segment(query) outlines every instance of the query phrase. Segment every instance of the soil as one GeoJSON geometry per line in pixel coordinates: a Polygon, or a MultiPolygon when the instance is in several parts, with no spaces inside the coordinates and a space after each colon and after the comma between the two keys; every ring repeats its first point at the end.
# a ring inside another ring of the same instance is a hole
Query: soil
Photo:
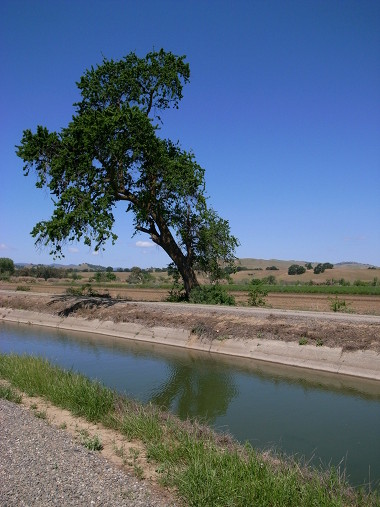
{"type": "MultiPolygon", "coordinates": [[[[232,338],[248,339],[255,338],[298,342],[302,339],[309,343],[333,347],[341,347],[343,351],[372,350],[380,353],[380,317],[353,314],[289,311],[283,311],[276,309],[264,309],[181,304],[134,302],[117,299],[96,297],[77,297],[61,295],[0,291],[0,307],[8,307],[42,312],[62,316],[77,316],[91,319],[110,320],[116,322],[134,322],[150,327],[154,326],[186,329],[206,340],[232,338]]],[[[320,301],[320,296],[313,296],[314,301],[320,301]]],[[[287,295],[282,295],[281,298],[290,300],[287,295]]],[[[309,296],[301,296],[305,300],[309,296]]],[[[367,297],[363,297],[364,305],[367,297]]]]}

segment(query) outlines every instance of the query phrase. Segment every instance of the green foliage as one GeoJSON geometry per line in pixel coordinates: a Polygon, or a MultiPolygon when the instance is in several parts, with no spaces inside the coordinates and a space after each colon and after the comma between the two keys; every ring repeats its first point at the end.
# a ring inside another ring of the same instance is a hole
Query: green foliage
{"type": "Polygon", "coordinates": [[[273,265],[274,266],[270,266],[266,267],[266,270],[279,270],[279,269],[278,267],[273,265]]]}
{"type": "Polygon", "coordinates": [[[329,298],[331,310],[335,312],[348,312],[350,311],[349,306],[350,304],[345,301],[344,299],[339,299],[336,295],[335,298],[329,298]]]}
{"type": "Polygon", "coordinates": [[[0,382],[0,398],[3,399],[16,403],[21,403],[22,399],[22,395],[18,394],[16,390],[10,386],[1,384],[0,382]]]}
{"type": "Polygon", "coordinates": [[[36,278],[42,278],[46,280],[50,278],[56,278],[60,279],[69,276],[69,270],[62,268],[57,268],[52,266],[42,265],[36,265],[38,266],[24,267],[17,270],[17,276],[28,276],[36,278]]]}
{"type": "Polygon", "coordinates": [[[98,435],[90,436],[90,435],[87,430],[81,430],[80,435],[81,444],[91,451],[99,451],[103,449],[103,446],[100,439],[98,435]]]}
{"type": "Polygon", "coordinates": [[[16,291],[22,291],[27,292],[25,291],[30,291],[30,286],[24,285],[19,285],[16,287],[16,291]]]}
{"type": "Polygon", "coordinates": [[[248,296],[248,305],[256,307],[261,306],[265,306],[266,302],[265,299],[268,294],[268,290],[265,287],[263,281],[253,279],[250,284],[248,291],[249,295],[248,296]]]}
{"type": "Polygon", "coordinates": [[[50,220],[37,223],[32,232],[37,245],[52,246],[51,255],[62,256],[62,244],[66,241],[83,240],[86,245],[94,245],[95,251],[103,249],[108,241],[115,242],[117,237],[113,230],[115,206],[119,200],[133,216],[135,232],[147,233],[153,242],[164,249],[177,267],[183,279],[186,295],[198,284],[194,269],[202,270],[214,281],[224,276],[223,266],[234,264],[234,251],[239,242],[230,233],[229,223],[208,207],[205,186],[204,169],[197,164],[194,154],[183,150],[178,143],[158,137],[162,112],[169,108],[177,108],[182,97],[182,87],[189,81],[190,69],[184,58],[162,50],[148,53],[143,59],[131,53],[118,61],[104,59],[102,64],[87,70],[77,84],[81,95],[71,122],[59,132],[50,132],[44,127],[38,125],[36,132],[25,130],[20,144],[17,148],[17,154],[24,162],[24,169],[26,176],[33,168],[37,174],[37,188],[46,187],[54,197],[55,209],[50,220]]]}
{"type": "Polygon", "coordinates": [[[308,270],[314,269],[313,268],[313,267],[311,263],[309,262],[305,264],[305,268],[308,270]]]}
{"type": "Polygon", "coordinates": [[[327,269],[333,269],[333,264],[329,263],[324,263],[322,264],[320,263],[315,266],[313,272],[315,273],[313,274],[318,274],[322,273],[327,269]]]}
{"type": "Polygon", "coordinates": [[[116,276],[113,272],[107,271],[97,271],[95,274],[94,278],[97,283],[114,281],[118,278],[116,276]]]}
{"type": "Polygon", "coordinates": [[[15,269],[13,260],[9,258],[0,258],[0,274],[5,274],[10,275],[14,274],[15,269]]]}
{"type": "Polygon", "coordinates": [[[130,274],[127,281],[131,284],[149,284],[154,279],[152,274],[148,271],[135,266],[131,268],[130,274]]]}
{"type": "Polygon", "coordinates": [[[227,305],[231,306],[236,304],[234,297],[228,293],[227,289],[225,286],[218,284],[208,286],[202,286],[196,287],[191,291],[189,301],[196,304],[208,304],[223,305],[227,305]]]}
{"type": "Polygon", "coordinates": [[[288,275],[300,275],[306,272],[306,268],[297,264],[292,264],[288,269],[288,275]]]}
{"type": "MultiPolygon", "coordinates": [[[[306,294],[339,294],[356,295],[354,294],[363,295],[380,295],[380,285],[375,285],[355,286],[347,284],[341,285],[311,284],[308,282],[295,284],[293,283],[279,283],[275,285],[267,285],[266,287],[270,293],[283,293],[306,294]]],[[[229,285],[229,291],[247,291],[247,284],[233,284],[229,285]]]]}

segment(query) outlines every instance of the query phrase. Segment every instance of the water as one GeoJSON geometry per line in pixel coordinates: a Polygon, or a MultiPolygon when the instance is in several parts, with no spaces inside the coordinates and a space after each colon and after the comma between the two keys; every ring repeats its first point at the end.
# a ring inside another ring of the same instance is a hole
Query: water
{"type": "Polygon", "coordinates": [[[0,327],[0,352],[40,355],[61,366],[79,371],[90,377],[98,379],[108,386],[144,402],[152,402],[169,409],[183,418],[196,416],[220,431],[227,431],[243,442],[247,440],[262,450],[271,447],[289,454],[302,456],[316,464],[346,467],[350,482],[356,485],[371,482],[380,487],[380,383],[286,367],[236,358],[231,358],[131,341],[82,333],[71,333],[43,328],[2,323],[0,327]]]}

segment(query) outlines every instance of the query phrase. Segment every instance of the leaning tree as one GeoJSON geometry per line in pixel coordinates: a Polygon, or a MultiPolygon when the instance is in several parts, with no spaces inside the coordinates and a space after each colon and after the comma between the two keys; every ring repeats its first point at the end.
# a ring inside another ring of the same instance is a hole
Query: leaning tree
{"type": "Polygon", "coordinates": [[[177,107],[182,97],[182,86],[189,81],[190,70],[184,56],[179,57],[162,50],[146,54],[146,58],[138,58],[134,52],[118,61],[104,59],[101,65],[86,71],[77,84],[82,99],[74,104],[75,112],[70,123],[59,132],[50,132],[46,127],[38,126],[35,133],[28,129],[24,131],[21,143],[17,148],[17,155],[23,159],[25,175],[35,168],[37,175],[36,187],[47,187],[52,195],[55,206],[51,219],[36,224],[31,233],[39,246],[51,245],[51,255],[63,257],[62,246],[64,241],[82,241],[96,250],[103,248],[109,239],[114,243],[117,237],[112,230],[114,219],[113,211],[118,201],[125,202],[126,211],[132,213],[135,232],[147,233],[153,242],[163,248],[182,277],[186,295],[198,284],[196,271],[204,271],[215,281],[222,276],[224,266],[233,264],[237,239],[231,235],[229,224],[207,205],[204,169],[197,164],[193,153],[181,149],[180,145],[159,136],[162,110],[177,107]]]}

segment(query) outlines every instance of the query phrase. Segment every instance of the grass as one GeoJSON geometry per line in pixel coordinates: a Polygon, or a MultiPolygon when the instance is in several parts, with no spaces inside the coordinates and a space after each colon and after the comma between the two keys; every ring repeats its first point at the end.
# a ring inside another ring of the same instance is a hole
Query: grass
{"type": "MultiPolygon", "coordinates": [[[[137,439],[143,443],[149,460],[154,462],[162,484],[175,489],[186,505],[214,507],[226,506],[245,507],[253,505],[265,506],[304,507],[377,506],[380,501],[380,495],[350,488],[335,470],[317,471],[290,458],[278,459],[269,459],[248,445],[242,446],[226,436],[217,434],[210,429],[195,422],[184,422],[152,405],[145,406],[120,396],[103,386],[71,371],[65,371],[42,359],[26,356],[0,355],[0,377],[8,380],[16,387],[29,394],[43,396],[56,405],[65,408],[94,422],[98,422],[117,430],[131,439],[137,439]]],[[[138,475],[142,475],[142,470],[135,470],[138,475]]]]}
{"type": "Polygon", "coordinates": [[[19,394],[10,386],[0,384],[0,399],[4,399],[15,403],[21,403],[23,397],[19,394]]]}

